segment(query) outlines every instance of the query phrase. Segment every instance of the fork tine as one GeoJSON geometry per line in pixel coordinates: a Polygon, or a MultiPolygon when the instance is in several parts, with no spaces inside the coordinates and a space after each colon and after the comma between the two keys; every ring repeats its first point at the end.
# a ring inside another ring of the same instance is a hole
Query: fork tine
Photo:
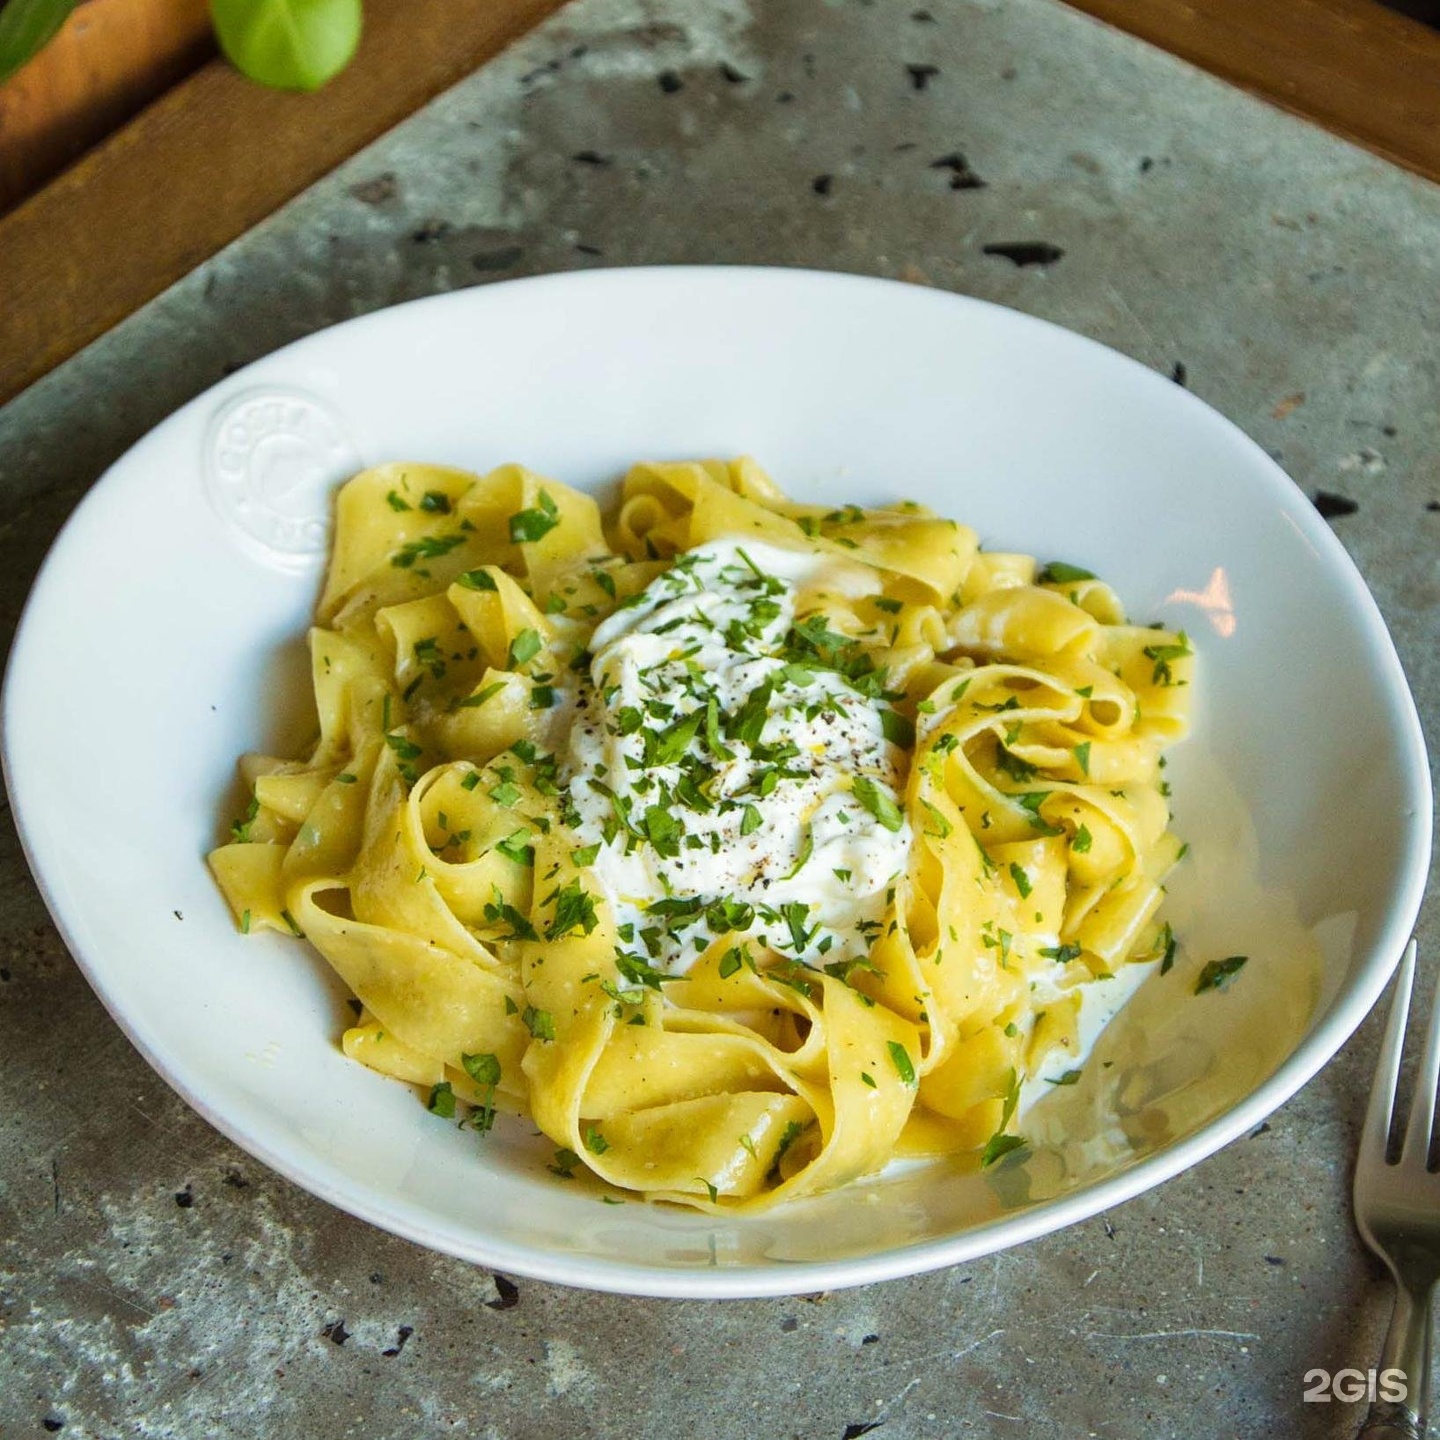
{"type": "Polygon", "coordinates": [[[1360,1160],[1384,1164],[1410,1003],[1416,955],[1416,943],[1412,940],[1405,951],[1397,976],[1388,1024],[1376,1069],[1361,1141],[1360,1160]]]}
{"type": "Polygon", "coordinates": [[[1438,994],[1432,1005],[1423,1051],[1416,1077],[1414,1093],[1401,1158],[1424,1167],[1427,1161],[1436,1106],[1437,1079],[1440,1075],[1440,1002],[1438,994]]]}

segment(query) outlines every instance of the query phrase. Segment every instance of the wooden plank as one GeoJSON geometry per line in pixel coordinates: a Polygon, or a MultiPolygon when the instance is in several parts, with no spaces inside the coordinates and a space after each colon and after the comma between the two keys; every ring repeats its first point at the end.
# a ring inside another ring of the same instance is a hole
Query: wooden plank
{"type": "Polygon", "coordinates": [[[206,0],[83,0],[54,38],[35,58],[0,86],[0,214],[31,193],[217,53],[206,0]]]}
{"type": "Polygon", "coordinates": [[[1127,0],[1067,0],[1073,6],[1141,38],[1426,177],[1440,182],[1440,33],[1370,0],[1127,0]]]}
{"type": "Polygon", "coordinates": [[[367,0],[365,33],[353,64],[326,88],[307,96],[257,87],[217,59],[204,66],[45,188],[0,220],[0,403],[18,393],[401,119],[475,68],[560,5],[554,0],[367,0]]]}

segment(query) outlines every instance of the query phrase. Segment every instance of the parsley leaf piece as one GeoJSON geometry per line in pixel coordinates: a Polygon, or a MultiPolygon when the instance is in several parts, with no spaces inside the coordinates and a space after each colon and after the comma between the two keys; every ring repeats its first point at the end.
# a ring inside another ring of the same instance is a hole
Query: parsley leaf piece
{"type": "Polygon", "coordinates": [[[889,1054],[896,1071],[903,1083],[913,1089],[919,1084],[912,1060],[907,1049],[902,1043],[893,1040],[886,1043],[889,1054]]]}
{"type": "Polygon", "coordinates": [[[1196,983],[1194,993],[1198,995],[1209,990],[1224,990],[1247,962],[1249,957],[1242,955],[1234,955],[1225,958],[1208,962],[1203,968],[1196,983]]]}
{"type": "Polygon", "coordinates": [[[908,750],[914,747],[915,739],[915,728],[913,723],[897,711],[887,707],[880,711],[882,731],[886,740],[900,748],[908,750]]]}
{"type": "Polygon", "coordinates": [[[1028,898],[1032,891],[1033,887],[1026,870],[1017,863],[1012,862],[1009,866],[1009,873],[1021,898],[1028,898]]]}
{"type": "Polygon", "coordinates": [[[1088,777],[1090,773],[1089,764],[1091,748],[1091,742],[1087,741],[1074,746],[1074,755],[1082,773],[1088,777]]]}
{"type": "Polygon", "coordinates": [[[852,790],[858,802],[888,831],[897,832],[902,828],[904,821],[901,811],[893,798],[872,780],[864,776],[857,776],[852,783],[852,790]]]}
{"type": "Polygon", "coordinates": [[[1052,561],[1043,568],[1038,578],[1039,583],[1065,584],[1097,578],[1092,571],[1061,561],[1052,561]]]}
{"type": "Polygon", "coordinates": [[[565,1179],[572,1179],[576,1168],[580,1163],[580,1156],[565,1146],[556,1150],[551,1164],[547,1167],[553,1174],[565,1179]]]}
{"type": "Polygon", "coordinates": [[[1145,646],[1142,654],[1153,662],[1152,684],[1168,687],[1175,684],[1170,664],[1171,661],[1191,656],[1193,652],[1190,647],[1187,635],[1182,630],[1174,643],[1145,646]]]}
{"type": "Polygon", "coordinates": [[[477,591],[493,592],[498,591],[497,582],[487,569],[481,567],[464,572],[456,577],[455,583],[465,588],[477,591]]]}
{"type": "Polygon", "coordinates": [[[644,749],[643,762],[646,767],[678,763],[688,750],[706,717],[706,711],[696,710],[664,730],[644,731],[644,749]]]}
{"type": "Polygon", "coordinates": [[[1177,941],[1170,923],[1166,922],[1163,926],[1159,937],[1162,948],[1162,956],[1159,971],[1161,975],[1168,973],[1173,966],[1177,949],[1177,941]]]}
{"type": "Polygon", "coordinates": [[[585,936],[591,934],[598,924],[595,897],[585,890],[578,880],[571,880],[554,897],[554,917],[545,930],[546,939],[556,940],[568,935],[578,928],[585,936]]]}
{"type": "Polygon", "coordinates": [[[1083,824],[1077,829],[1071,844],[1071,848],[1075,853],[1082,854],[1089,852],[1091,848],[1093,838],[1087,827],[1083,824]]]}
{"type": "Polygon", "coordinates": [[[544,1041],[553,1041],[556,1035],[553,1015],[547,1010],[539,1009],[527,1004],[520,1018],[532,1037],[544,1041]]]}
{"type": "Polygon", "coordinates": [[[516,864],[533,868],[535,857],[534,846],[528,843],[529,831],[522,828],[495,844],[494,849],[516,864]]]}
{"type": "Polygon", "coordinates": [[[543,649],[543,642],[538,632],[532,628],[526,628],[519,631],[510,642],[506,667],[513,670],[533,659],[543,649]]]}
{"type": "Polygon", "coordinates": [[[509,521],[509,536],[514,544],[538,541],[560,524],[558,508],[546,491],[540,490],[539,495],[539,507],[524,509],[512,515],[509,521]]]}
{"type": "Polygon", "coordinates": [[[423,537],[404,545],[390,556],[390,563],[394,568],[411,569],[419,559],[439,558],[463,543],[465,537],[462,533],[448,536],[423,537]]]}
{"type": "Polygon", "coordinates": [[[1000,1133],[996,1132],[987,1143],[982,1153],[980,1164],[982,1169],[988,1168],[1006,1155],[1025,1146],[1027,1142],[1019,1135],[1000,1133]]]}
{"type": "Polygon", "coordinates": [[[456,1103],[451,1082],[442,1081],[432,1087],[428,1102],[428,1108],[431,1113],[446,1119],[453,1119],[456,1113],[456,1103]]]}

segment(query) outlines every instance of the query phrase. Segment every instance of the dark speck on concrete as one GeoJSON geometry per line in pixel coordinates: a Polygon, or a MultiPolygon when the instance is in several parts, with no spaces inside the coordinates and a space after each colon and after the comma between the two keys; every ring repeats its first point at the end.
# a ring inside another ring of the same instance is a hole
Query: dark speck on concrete
{"type": "Polygon", "coordinates": [[[507,246],[496,250],[477,253],[471,257],[472,267],[481,272],[490,272],[507,270],[513,268],[523,259],[524,252],[521,246],[507,246]]]}
{"type": "Polygon", "coordinates": [[[343,1346],[352,1334],[347,1330],[342,1318],[325,1326],[321,1333],[323,1337],[329,1339],[337,1346],[343,1346]]]}
{"type": "Polygon", "coordinates": [[[63,1429],[65,1421],[54,1416],[46,1416],[41,1422],[44,1430],[50,1433],[56,1433],[63,1429]]]}
{"type": "Polygon", "coordinates": [[[393,172],[385,172],[373,178],[350,187],[349,194],[362,203],[374,206],[382,205],[395,199],[398,193],[397,179],[393,172]]]}
{"type": "Polygon", "coordinates": [[[1153,169],[1154,163],[1153,157],[1145,156],[1140,160],[1139,169],[1142,174],[1147,173],[1153,169]]]}
{"type": "Polygon", "coordinates": [[[874,1333],[871,1333],[864,1336],[861,1341],[862,1346],[867,1346],[875,1344],[879,1342],[880,1336],[874,1333]]]}
{"type": "Polygon", "coordinates": [[[720,73],[726,81],[732,84],[740,84],[745,83],[751,78],[728,61],[722,63],[720,67],[720,73]]]}
{"type": "Polygon", "coordinates": [[[853,1422],[846,1425],[842,1435],[842,1440],[857,1440],[861,1437],[879,1428],[883,1422],[879,1421],[872,1421],[868,1422],[853,1422]]]}
{"type": "Polygon", "coordinates": [[[1346,496],[1333,492],[1318,490],[1312,499],[1315,507],[1324,518],[1331,519],[1355,514],[1360,508],[1358,502],[1346,496]]]}
{"type": "MultiPolygon", "coordinates": [[[[1428,501],[1425,508],[1429,512],[1440,512],[1440,501],[1428,501]]],[[[9,979],[9,974],[5,971],[0,971],[0,979],[9,979]]]]}
{"type": "Polygon", "coordinates": [[[928,10],[921,9],[913,12],[910,17],[913,22],[920,23],[936,23],[934,15],[928,10]]]}
{"type": "Polygon", "coordinates": [[[577,151],[571,157],[574,162],[587,165],[599,167],[608,166],[611,162],[607,157],[592,149],[577,151]]]}
{"type": "Polygon", "coordinates": [[[793,1316],[786,1316],[781,1320],[780,1328],[783,1333],[794,1333],[798,1328],[799,1323],[797,1317],[793,1316]]]}
{"type": "Polygon", "coordinates": [[[1188,378],[1187,368],[1183,361],[1178,360],[1173,363],[1170,377],[1174,383],[1182,387],[1186,387],[1188,378]]]}
{"type": "Polygon", "coordinates": [[[226,1173],[223,1180],[225,1185],[237,1190],[249,1188],[250,1183],[240,1172],[232,1170],[226,1173]]]}
{"type": "Polygon", "coordinates": [[[381,1272],[372,1272],[369,1276],[369,1280],[372,1285],[378,1285],[383,1283],[384,1277],[381,1272]]]}
{"type": "Polygon", "coordinates": [[[832,174],[826,173],[815,177],[812,182],[812,188],[817,195],[828,196],[832,193],[834,178],[832,174]]]}
{"type": "Polygon", "coordinates": [[[410,238],[413,242],[422,244],[433,242],[442,238],[449,234],[453,228],[449,221],[438,219],[431,219],[426,221],[412,233],[410,238]]]}
{"type": "Polygon", "coordinates": [[[1270,1132],[1272,1128],[1269,1122],[1267,1121],[1260,1124],[1247,1138],[1253,1139],[1270,1132]]]}
{"type": "Polygon", "coordinates": [[[188,1185],[182,1190],[175,1193],[174,1197],[176,1205],[184,1210],[192,1207],[194,1203],[194,1197],[191,1189],[188,1185]]]}
{"type": "Polygon", "coordinates": [[[583,254],[597,257],[602,256],[604,252],[601,248],[585,243],[577,242],[574,247],[577,252],[583,254]]]}
{"type": "Polygon", "coordinates": [[[680,76],[673,70],[664,70],[657,77],[657,83],[664,94],[673,94],[683,89],[684,83],[680,76]]]}
{"type": "Polygon", "coordinates": [[[5,967],[0,967],[0,982],[8,982],[12,979],[11,971],[5,967]]]}
{"type": "Polygon", "coordinates": [[[954,151],[933,161],[930,168],[950,170],[950,189],[955,190],[965,190],[985,188],[986,182],[973,171],[966,156],[962,152],[954,151]]]}
{"type": "Polygon", "coordinates": [[[912,87],[915,91],[923,91],[927,89],[931,80],[940,74],[940,68],[936,65],[928,63],[908,63],[905,67],[910,79],[912,87]]]}
{"type": "Polygon", "coordinates": [[[516,1306],[519,1302],[519,1288],[515,1283],[502,1275],[497,1273],[493,1276],[497,1292],[497,1299],[485,1302],[487,1307],[496,1310],[507,1310],[516,1306]]]}
{"type": "Polygon", "coordinates": [[[401,1324],[398,1328],[398,1337],[395,1345],[384,1350],[381,1354],[388,1359],[399,1355],[404,1348],[407,1341],[414,1332],[413,1327],[401,1324]]]}
{"type": "Polygon", "coordinates": [[[793,92],[787,91],[777,93],[776,102],[780,104],[787,104],[792,103],[795,98],[793,92]]]}
{"type": "Polygon", "coordinates": [[[1275,1267],[1282,1267],[1287,1264],[1286,1260],[1282,1257],[1267,1255],[1263,1257],[1266,1264],[1275,1267]]]}
{"type": "Polygon", "coordinates": [[[1018,242],[1000,242],[983,245],[982,249],[984,254],[1008,259],[1018,267],[1045,266],[1059,261],[1065,253],[1062,248],[1046,241],[1022,241],[1018,242]]]}

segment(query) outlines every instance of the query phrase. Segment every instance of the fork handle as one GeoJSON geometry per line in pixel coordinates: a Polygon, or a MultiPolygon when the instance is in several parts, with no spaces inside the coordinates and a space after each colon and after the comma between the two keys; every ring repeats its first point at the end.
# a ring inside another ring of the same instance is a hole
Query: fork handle
{"type": "Polygon", "coordinates": [[[1394,1311],[1382,1352],[1379,1369],[1383,1372],[1396,1368],[1404,1376],[1406,1391],[1404,1401],[1374,1400],[1355,1440],[1426,1440],[1429,1385],[1429,1361],[1433,1286],[1417,1292],[1398,1284],[1394,1311]]]}

